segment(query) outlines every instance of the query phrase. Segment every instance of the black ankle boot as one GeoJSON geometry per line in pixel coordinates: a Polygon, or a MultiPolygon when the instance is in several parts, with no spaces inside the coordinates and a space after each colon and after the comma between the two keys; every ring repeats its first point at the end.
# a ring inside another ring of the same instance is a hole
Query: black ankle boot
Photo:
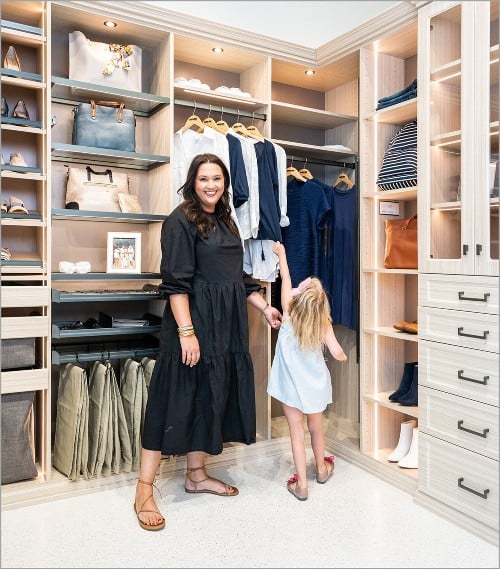
{"type": "Polygon", "coordinates": [[[418,362],[409,362],[404,364],[404,370],[402,378],[399,386],[397,390],[387,398],[391,401],[398,402],[399,398],[406,394],[410,389],[413,380],[414,368],[418,362]]]}
{"type": "Polygon", "coordinates": [[[413,377],[410,389],[405,395],[399,397],[398,402],[400,405],[409,406],[418,406],[418,365],[414,365],[413,377]]]}
{"type": "Polygon", "coordinates": [[[1,97],[1,116],[8,116],[9,109],[8,104],[5,97],[1,97]]]}

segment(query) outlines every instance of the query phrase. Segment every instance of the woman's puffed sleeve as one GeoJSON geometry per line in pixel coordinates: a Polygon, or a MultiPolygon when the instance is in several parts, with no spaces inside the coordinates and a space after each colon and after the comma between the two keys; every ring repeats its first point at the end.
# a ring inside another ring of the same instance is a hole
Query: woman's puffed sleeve
{"type": "Polygon", "coordinates": [[[243,281],[245,286],[246,296],[248,297],[252,292],[263,290],[264,288],[255,281],[251,276],[244,272],[243,275],[243,281]]]}
{"type": "Polygon", "coordinates": [[[162,251],[161,268],[162,283],[159,288],[164,299],[172,294],[190,294],[192,290],[192,281],[195,270],[195,252],[196,230],[185,218],[183,214],[175,210],[163,223],[161,235],[161,247],[162,251]]]}

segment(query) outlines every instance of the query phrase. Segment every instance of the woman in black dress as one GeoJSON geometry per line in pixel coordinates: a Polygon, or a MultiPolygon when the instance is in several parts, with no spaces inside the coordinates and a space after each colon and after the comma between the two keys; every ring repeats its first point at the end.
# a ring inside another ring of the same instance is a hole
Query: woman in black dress
{"type": "Polygon", "coordinates": [[[165,524],[153,497],[153,483],[162,455],[188,454],[185,491],[189,493],[209,493],[229,497],[236,496],[239,489],[208,476],[205,470],[205,456],[221,454],[225,442],[253,443],[256,439],[256,421],[253,368],[249,350],[247,302],[260,311],[273,328],[280,328],[281,315],[277,309],[268,305],[259,291],[261,287],[243,271],[243,250],[241,240],[231,214],[228,189],[230,181],[229,174],[223,162],[214,154],[200,154],[192,160],[182,192],[184,200],[163,223],[161,239],[162,253],[160,290],[167,301],[163,315],[159,351],[150,385],[142,441],[141,467],[134,505],[140,526],[148,531],[162,529],[165,524]]]}

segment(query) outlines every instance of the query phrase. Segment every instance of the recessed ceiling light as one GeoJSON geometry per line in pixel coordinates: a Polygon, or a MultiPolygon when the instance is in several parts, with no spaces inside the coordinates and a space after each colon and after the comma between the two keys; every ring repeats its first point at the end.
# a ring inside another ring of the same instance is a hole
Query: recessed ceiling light
{"type": "Polygon", "coordinates": [[[107,20],[109,21],[104,21],[104,26],[111,28],[117,27],[117,23],[112,21],[111,21],[107,20]]]}
{"type": "Polygon", "coordinates": [[[212,48],[212,50],[213,52],[218,54],[223,52],[224,50],[223,48],[219,47],[216,47],[212,48]]]}
{"type": "Polygon", "coordinates": [[[315,74],[315,71],[312,69],[307,69],[305,72],[305,74],[311,76],[315,74]]]}

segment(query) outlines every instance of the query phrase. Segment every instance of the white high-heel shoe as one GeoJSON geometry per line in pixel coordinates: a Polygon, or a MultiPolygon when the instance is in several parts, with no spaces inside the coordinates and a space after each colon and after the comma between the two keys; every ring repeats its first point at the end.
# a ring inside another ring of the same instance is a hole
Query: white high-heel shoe
{"type": "Polygon", "coordinates": [[[401,423],[400,435],[397,447],[393,451],[386,459],[390,462],[396,462],[400,461],[403,457],[407,455],[410,449],[411,444],[412,440],[412,432],[414,427],[416,427],[416,420],[410,420],[405,422],[401,423]]]}

